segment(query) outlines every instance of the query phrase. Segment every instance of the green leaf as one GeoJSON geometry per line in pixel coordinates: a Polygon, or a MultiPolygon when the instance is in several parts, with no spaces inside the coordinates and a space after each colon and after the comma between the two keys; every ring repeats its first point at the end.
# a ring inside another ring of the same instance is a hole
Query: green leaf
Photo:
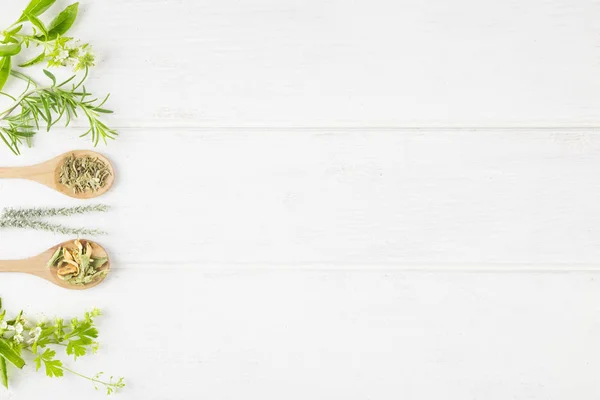
{"type": "Polygon", "coordinates": [[[25,365],[25,361],[20,356],[17,352],[9,343],[6,339],[0,339],[0,355],[17,367],[21,368],[25,365]]]}
{"type": "MultiPolygon", "coordinates": [[[[91,262],[91,266],[96,269],[98,269],[102,267],[108,260],[108,258],[106,257],[98,257],[100,258],[96,258],[91,262]]],[[[100,112],[105,112],[103,111],[105,110],[96,108],[93,110],[100,112]]],[[[107,111],[111,113],[112,113],[112,111],[106,110],[107,111]]]]}
{"type": "Polygon", "coordinates": [[[76,19],[78,13],[78,9],[79,3],[74,3],[67,7],[53,20],[51,22],[48,27],[48,38],[53,39],[60,35],[65,34],[70,28],[73,24],[76,19]]]}
{"type": "Polygon", "coordinates": [[[54,358],[56,354],[55,350],[46,349],[44,353],[36,357],[34,360],[36,364],[36,371],[40,370],[42,362],[44,364],[46,371],[46,375],[49,377],[59,377],[63,376],[63,363],[59,360],[55,360],[54,358]]]}
{"type": "MultiPolygon", "coordinates": [[[[32,348],[33,353],[37,354],[38,347],[44,348],[45,347],[52,342],[51,339],[52,334],[55,332],[55,327],[50,326],[50,327],[43,328],[41,333],[37,340],[33,343],[32,348]]],[[[60,337],[57,339],[59,343],[62,341],[60,337]]]]}
{"type": "Polygon", "coordinates": [[[12,37],[7,37],[1,42],[4,44],[12,43],[15,44],[21,43],[18,40],[12,37]]]}
{"type": "Polygon", "coordinates": [[[23,27],[22,23],[21,25],[20,25],[16,27],[11,30],[10,30],[6,33],[11,36],[20,32],[23,27]]]}
{"type": "Polygon", "coordinates": [[[78,340],[69,341],[65,352],[69,355],[74,355],[75,361],[79,357],[86,355],[86,346],[91,344],[91,339],[80,339],[78,340]]]}
{"type": "Polygon", "coordinates": [[[59,360],[53,360],[49,361],[44,361],[45,366],[46,370],[46,375],[49,377],[59,377],[63,376],[62,362],[59,360]]]}
{"type": "Polygon", "coordinates": [[[5,37],[2,43],[19,43],[19,41],[12,36],[16,34],[22,29],[23,25],[22,24],[9,31],[4,34],[5,37]]]}
{"type": "Polygon", "coordinates": [[[48,36],[48,32],[42,21],[34,15],[28,13],[27,18],[33,25],[39,29],[42,34],[46,37],[48,36]]]}
{"type": "Polygon", "coordinates": [[[42,53],[36,57],[26,62],[19,65],[19,67],[28,67],[37,64],[41,62],[45,59],[45,52],[42,53]]]}
{"type": "Polygon", "coordinates": [[[21,50],[21,44],[19,43],[12,43],[8,44],[0,44],[0,56],[12,56],[18,54],[21,50]]]}
{"type": "Polygon", "coordinates": [[[86,337],[91,338],[97,338],[98,336],[98,330],[89,323],[85,322],[80,325],[74,332],[76,336],[78,336],[82,338],[86,337]]]}
{"type": "Polygon", "coordinates": [[[48,71],[49,70],[44,69],[43,71],[45,75],[49,77],[52,81],[54,87],[56,84],[56,79],[55,75],[48,71]]]}
{"type": "Polygon", "coordinates": [[[4,58],[0,58],[0,91],[3,88],[10,74],[11,66],[11,58],[9,57],[2,57],[4,58]]]}
{"type": "Polygon", "coordinates": [[[0,377],[3,387],[4,385],[7,389],[8,387],[8,381],[7,368],[6,361],[4,357],[0,357],[0,377]]]}
{"type": "Polygon", "coordinates": [[[56,0],[31,0],[27,7],[25,9],[23,13],[18,22],[22,22],[28,19],[27,15],[38,16],[45,12],[51,5],[55,3],[56,0]]]}

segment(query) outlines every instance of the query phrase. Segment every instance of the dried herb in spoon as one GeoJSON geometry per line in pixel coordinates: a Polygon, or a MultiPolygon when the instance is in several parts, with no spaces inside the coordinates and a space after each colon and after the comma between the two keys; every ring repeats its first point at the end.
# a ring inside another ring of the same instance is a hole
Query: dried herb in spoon
{"type": "Polygon", "coordinates": [[[108,257],[97,257],[93,252],[93,248],[91,242],[75,240],[71,249],[64,247],[59,247],[54,254],[48,263],[48,267],[53,267],[57,268],[57,276],[61,279],[73,285],[86,285],[104,277],[109,271],[101,268],[108,262],[108,257]]]}
{"type": "Polygon", "coordinates": [[[68,188],[72,189],[74,193],[84,193],[90,191],[95,192],[105,186],[107,179],[111,174],[110,169],[105,162],[96,157],[92,157],[87,155],[83,156],[76,156],[72,154],[63,161],[60,172],[59,182],[68,188]]]}

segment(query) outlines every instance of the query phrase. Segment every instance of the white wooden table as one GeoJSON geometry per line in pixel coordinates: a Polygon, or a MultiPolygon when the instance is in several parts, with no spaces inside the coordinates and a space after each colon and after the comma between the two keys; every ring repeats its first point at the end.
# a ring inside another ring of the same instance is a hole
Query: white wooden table
{"type": "MultiPolygon", "coordinates": [[[[219,0],[84,0],[74,34],[93,43],[100,59],[88,86],[98,92],[113,92],[111,123],[119,128],[121,138],[100,150],[115,161],[119,176],[113,191],[102,199],[115,209],[88,222],[111,231],[102,241],[114,257],[114,272],[104,285],[87,292],[68,292],[32,277],[8,274],[1,276],[0,293],[7,308],[69,317],[94,306],[102,307],[100,354],[75,363],[84,372],[104,371],[128,378],[120,399],[358,399],[597,399],[600,395],[600,212],[600,3],[595,0],[219,0]]],[[[15,377],[11,391],[0,393],[2,399],[105,397],[75,377],[62,382],[31,372],[15,377]]],[[[27,165],[75,148],[90,148],[77,128],[39,134],[35,147],[17,158],[0,148],[1,165],[27,165]]],[[[23,181],[1,181],[0,207],[81,204],[36,184],[23,181]]],[[[68,238],[44,233],[0,231],[0,258],[25,257],[68,238]]],[[[26,3],[20,0],[3,1],[0,27],[11,23],[26,3]]]]}

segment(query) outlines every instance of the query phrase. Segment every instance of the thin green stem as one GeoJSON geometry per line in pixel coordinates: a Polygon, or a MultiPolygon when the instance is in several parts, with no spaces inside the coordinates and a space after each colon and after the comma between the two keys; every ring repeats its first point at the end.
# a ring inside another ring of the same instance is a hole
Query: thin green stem
{"type": "Polygon", "coordinates": [[[101,384],[107,386],[111,386],[117,388],[118,386],[117,384],[103,381],[93,377],[89,377],[87,376],[70,369],[62,365],[62,369],[82,378],[86,379],[95,383],[101,384]]]}
{"type": "Polygon", "coordinates": [[[6,110],[0,113],[0,121],[7,119],[21,104],[26,98],[35,94],[39,92],[50,90],[53,88],[38,88],[32,89],[24,93],[6,110]]]}
{"type": "MultiPolygon", "coordinates": [[[[60,368],[70,373],[90,381],[99,384],[116,388],[122,387],[121,386],[115,383],[108,382],[100,380],[94,377],[89,377],[62,365],[60,368]]],[[[28,348],[23,349],[34,355],[33,351],[28,348]]]]}
{"type": "Polygon", "coordinates": [[[40,40],[30,35],[24,35],[20,34],[16,33],[18,34],[12,34],[11,36],[15,38],[21,39],[21,43],[26,40],[35,43],[39,46],[41,45],[42,46],[46,48],[44,49],[50,49],[53,47],[55,40],[47,41],[40,40]]]}

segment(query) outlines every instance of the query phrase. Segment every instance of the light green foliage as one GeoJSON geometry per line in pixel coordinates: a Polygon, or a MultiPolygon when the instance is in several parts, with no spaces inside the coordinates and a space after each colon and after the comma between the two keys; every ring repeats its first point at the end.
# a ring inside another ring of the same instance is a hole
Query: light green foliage
{"type": "Polygon", "coordinates": [[[117,133],[103,122],[99,116],[113,112],[103,107],[109,97],[95,98],[86,89],[84,85],[90,68],[94,66],[95,58],[90,45],[65,35],[76,21],[79,3],[74,3],[66,7],[46,26],[39,17],[48,10],[55,0],[32,0],[24,11],[20,19],[6,30],[0,30],[0,94],[13,100],[13,104],[5,110],[0,112],[0,140],[15,154],[20,154],[20,145],[24,144],[31,145],[32,136],[44,127],[48,132],[56,123],[61,122],[67,127],[72,120],[81,116],[87,120],[89,128],[82,136],[90,136],[95,146],[102,140],[105,144],[108,139],[114,139],[117,133]],[[75,71],[84,71],[83,77],[72,76],[60,84],[51,72],[43,70],[52,83],[42,86],[21,71],[14,69],[12,59],[26,49],[36,49],[33,57],[18,66],[22,68],[29,67],[45,62],[48,67],[71,67],[75,71]],[[1,91],[11,77],[23,81],[27,86],[19,97],[1,91]]]}
{"type": "Polygon", "coordinates": [[[66,8],[56,17],[51,22],[48,27],[48,39],[54,39],[66,33],[74,23],[77,16],[79,3],[74,3],[66,8]]]}
{"type": "Polygon", "coordinates": [[[58,358],[56,349],[65,349],[65,353],[75,359],[96,352],[98,348],[98,331],[94,323],[94,319],[102,314],[99,309],[95,309],[85,313],[83,319],[73,318],[67,325],[62,318],[56,318],[53,322],[41,321],[36,323],[25,318],[21,311],[13,320],[4,321],[5,311],[0,312],[0,380],[8,388],[9,370],[6,361],[22,369],[26,364],[26,358],[32,359],[37,371],[44,370],[48,377],[61,377],[67,372],[93,382],[95,388],[104,387],[109,395],[125,386],[123,378],[104,380],[100,379],[102,373],[91,376],[84,375],[69,368],[58,358]]]}
{"type": "Polygon", "coordinates": [[[36,370],[38,372],[43,362],[47,377],[59,377],[63,376],[63,365],[61,361],[55,359],[56,354],[55,350],[45,349],[45,351],[33,359],[36,365],[36,370]]]}
{"type": "MultiPolygon", "coordinates": [[[[61,216],[65,217],[77,214],[85,214],[93,212],[107,212],[110,206],[99,204],[97,205],[80,206],[64,208],[36,208],[20,209],[6,208],[0,216],[0,228],[20,228],[49,231],[55,233],[74,235],[81,236],[81,235],[94,236],[106,234],[99,229],[79,228],[74,228],[58,224],[53,224],[42,220],[42,218],[61,216]]],[[[60,254],[55,254],[56,258],[60,258],[60,254]]]]}
{"type": "Polygon", "coordinates": [[[90,136],[95,146],[102,140],[105,144],[108,139],[114,139],[118,132],[108,127],[101,119],[99,115],[113,112],[103,107],[109,96],[101,100],[92,96],[86,89],[83,83],[87,77],[88,71],[86,67],[85,74],[77,84],[73,83],[69,89],[65,87],[77,77],[73,76],[59,84],[53,74],[46,70],[44,72],[52,82],[51,86],[42,87],[25,75],[16,71],[11,71],[12,76],[22,79],[27,83],[27,87],[19,97],[14,99],[13,105],[3,112],[0,112],[0,122],[4,122],[4,125],[0,125],[0,138],[9,148],[16,155],[20,154],[19,146],[27,139],[31,137],[44,126],[48,132],[56,123],[63,121],[66,126],[81,114],[88,122],[89,128],[82,136],[90,136]]]}
{"type": "Polygon", "coordinates": [[[11,67],[11,58],[9,57],[4,57],[0,58],[0,88],[1,90],[10,75],[11,67]]]}
{"type": "Polygon", "coordinates": [[[0,372],[1,382],[4,387],[8,388],[8,380],[7,369],[6,360],[4,357],[0,357],[0,372]]]}
{"type": "Polygon", "coordinates": [[[38,16],[45,12],[56,0],[31,0],[27,7],[25,9],[19,21],[20,22],[27,20],[28,16],[38,16]]]}
{"type": "Polygon", "coordinates": [[[0,56],[12,56],[18,54],[21,50],[21,45],[18,43],[10,43],[8,44],[4,44],[0,45],[0,56]]]}
{"type": "Polygon", "coordinates": [[[12,343],[6,339],[0,338],[0,356],[1,356],[12,364],[21,369],[25,364],[25,362],[20,355],[18,351],[12,343]]]}

